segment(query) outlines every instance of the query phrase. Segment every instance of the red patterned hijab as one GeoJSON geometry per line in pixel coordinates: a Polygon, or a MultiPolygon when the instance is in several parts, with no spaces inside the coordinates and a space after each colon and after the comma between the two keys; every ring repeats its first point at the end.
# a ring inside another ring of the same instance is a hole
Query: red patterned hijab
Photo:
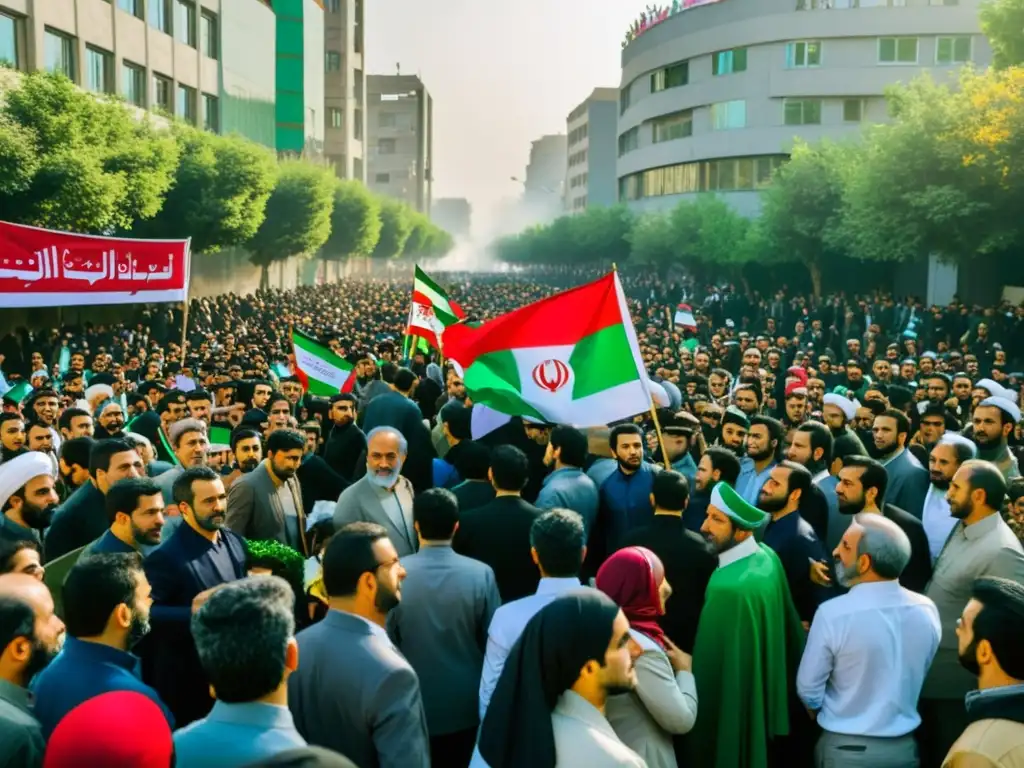
{"type": "Polygon", "coordinates": [[[596,579],[596,586],[618,604],[629,621],[630,626],[653,640],[661,647],[665,648],[665,636],[657,619],[664,614],[659,594],[659,588],[666,575],[663,564],[655,553],[646,548],[633,546],[616,551],[599,569],[596,579]]]}

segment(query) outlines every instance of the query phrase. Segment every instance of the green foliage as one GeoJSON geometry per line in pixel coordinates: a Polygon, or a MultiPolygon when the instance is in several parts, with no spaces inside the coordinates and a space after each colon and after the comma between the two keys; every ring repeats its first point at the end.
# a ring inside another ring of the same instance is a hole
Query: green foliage
{"type": "Polygon", "coordinates": [[[979,16],[982,30],[987,38],[993,51],[993,63],[996,68],[1003,69],[1024,64],[1024,0],[989,0],[981,6],[979,16]]]}
{"type": "Polygon", "coordinates": [[[396,258],[402,255],[414,225],[411,209],[398,202],[387,198],[381,200],[381,209],[380,213],[381,227],[379,240],[372,254],[376,258],[396,258]]]}
{"type": "Polygon", "coordinates": [[[354,256],[367,256],[373,252],[379,240],[382,226],[380,215],[381,208],[380,203],[361,183],[353,180],[337,181],[334,192],[334,204],[331,216],[331,234],[323,249],[324,257],[333,260],[339,260],[354,256]]]}
{"type": "Polygon", "coordinates": [[[297,160],[281,162],[276,184],[267,202],[265,219],[247,246],[253,263],[263,266],[300,254],[311,254],[319,249],[328,239],[331,229],[331,218],[337,180],[330,169],[297,160]]]}
{"type": "Polygon", "coordinates": [[[157,213],[173,180],[172,172],[178,161],[178,149],[172,139],[154,128],[148,120],[138,120],[117,102],[94,97],[78,90],[67,78],[41,73],[21,77],[20,86],[7,90],[0,114],[0,206],[7,220],[33,225],[90,233],[129,228],[137,221],[150,218],[157,213]]]}

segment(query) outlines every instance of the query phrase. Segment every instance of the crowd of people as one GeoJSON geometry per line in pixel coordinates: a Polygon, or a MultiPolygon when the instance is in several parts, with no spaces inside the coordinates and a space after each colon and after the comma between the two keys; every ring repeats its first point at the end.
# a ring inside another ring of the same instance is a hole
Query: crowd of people
{"type": "MultiPolygon", "coordinates": [[[[1024,757],[1024,479],[1020,475],[1024,308],[922,305],[916,298],[764,295],[647,274],[621,274],[658,408],[614,425],[547,424],[517,418],[484,434],[474,418],[473,392],[438,351],[403,345],[411,286],[404,281],[357,280],[257,294],[193,300],[183,344],[181,309],[145,306],[121,324],[11,330],[0,344],[0,767],[355,766],[362,768],[587,768],[637,766],[876,768],[1019,766],[1024,757]],[[319,339],[353,366],[353,390],[318,398],[305,390],[290,350],[292,328],[319,339]],[[691,307],[694,325],[675,325],[676,305],[691,307]]],[[[448,274],[442,280],[471,320],[483,321],[589,279],[581,270],[549,270],[516,274],[448,274]]]]}

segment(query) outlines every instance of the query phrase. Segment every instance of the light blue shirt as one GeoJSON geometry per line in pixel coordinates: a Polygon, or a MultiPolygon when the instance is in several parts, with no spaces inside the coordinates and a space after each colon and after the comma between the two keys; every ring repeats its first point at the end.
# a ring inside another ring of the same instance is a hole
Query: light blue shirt
{"type": "Polygon", "coordinates": [[[308,744],[296,729],[291,712],[287,707],[257,702],[230,704],[218,700],[208,716],[185,727],[174,734],[174,743],[177,765],[189,768],[240,768],[271,757],[288,750],[304,747],[308,744]]]}
{"type": "Polygon", "coordinates": [[[826,731],[844,735],[883,738],[899,737],[913,732],[921,722],[916,708],[927,671],[938,648],[941,632],[938,610],[929,598],[902,588],[896,580],[858,584],[846,594],[823,603],[815,613],[797,675],[797,693],[808,709],[819,710],[817,722],[826,731]]]}
{"type": "Polygon", "coordinates": [[[502,672],[508,654],[530,619],[558,596],[574,589],[582,588],[578,578],[541,578],[535,594],[505,604],[495,612],[490,624],[479,693],[479,715],[482,724],[489,703],[502,672]]]}
{"type": "Polygon", "coordinates": [[[776,463],[775,461],[770,462],[768,466],[760,472],[756,471],[754,460],[747,455],[740,460],[740,473],[736,481],[735,490],[743,499],[753,506],[757,507],[760,492],[776,463]]]}
{"type": "Polygon", "coordinates": [[[599,493],[597,485],[580,468],[564,467],[554,471],[545,478],[535,505],[541,509],[553,509],[557,508],[568,509],[577,513],[584,519],[585,531],[588,535],[599,509],[599,493]]]}

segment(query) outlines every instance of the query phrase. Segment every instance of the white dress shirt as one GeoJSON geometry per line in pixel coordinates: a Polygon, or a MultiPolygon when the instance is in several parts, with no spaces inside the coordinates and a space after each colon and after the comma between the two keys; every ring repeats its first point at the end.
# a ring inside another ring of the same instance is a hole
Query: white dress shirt
{"type": "Polygon", "coordinates": [[[488,706],[499,679],[509,652],[532,617],[560,595],[583,586],[577,577],[569,578],[541,578],[535,594],[505,604],[495,612],[488,629],[488,636],[479,694],[479,715],[482,724],[488,706]]]}
{"type": "Polygon", "coordinates": [[[936,562],[948,538],[958,520],[951,515],[950,508],[943,491],[939,490],[932,484],[929,488],[925,500],[922,516],[922,522],[928,541],[932,565],[936,562]]]}
{"type": "Polygon", "coordinates": [[[746,557],[753,555],[760,550],[759,545],[754,536],[750,536],[742,542],[723,552],[718,554],[719,563],[717,568],[723,568],[746,557]]]}
{"type": "Polygon", "coordinates": [[[917,728],[920,723],[917,706],[925,675],[937,650],[941,634],[941,627],[937,608],[929,598],[902,588],[897,581],[858,583],[847,594],[822,603],[814,617],[797,675],[797,693],[810,710],[820,710],[816,721],[825,730],[842,735],[889,738],[904,736],[917,728]]]}

